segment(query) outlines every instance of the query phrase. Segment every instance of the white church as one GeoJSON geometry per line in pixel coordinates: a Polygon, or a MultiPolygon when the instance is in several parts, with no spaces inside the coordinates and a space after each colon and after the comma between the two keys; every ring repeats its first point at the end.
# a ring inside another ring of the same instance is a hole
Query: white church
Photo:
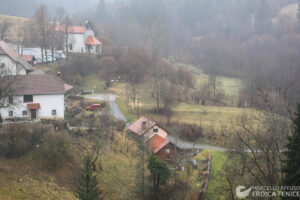
{"type": "MultiPolygon", "coordinates": [[[[67,49],[68,47],[68,52],[75,53],[85,53],[98,54],[102,54],[102,43],[96,38],[89,22],[86,22],[85,26],[72,26],[68,27],[67,31],[68,35],[68,43],[67,47],[64,44],[64,49],[66,52],[66,47],[67,49]]],[[[63,26],[56,26],[56,31],[64,33],[66,39],[66,28],[63,26]]]]}
{"type": "Polygon", "coordinates": [[[35,71],[33,67],[29,64],[11,48],[8,44],[3,41],[0,41],[0,73],[3,77],[5,76],[13,80],[11,84],[11,93],[4,102],[4,105],[1,104],[0,112],[2,119],[7,120],[19,118],[22,119],[28,119],[32,120],[45,118],[46,119],[52,118],[59,119],[64,119],[65,103],[65,92],[72,88],[72,86],[66,84],[61,80],[51,75],[48,75],[40,71],[35,71]]]}

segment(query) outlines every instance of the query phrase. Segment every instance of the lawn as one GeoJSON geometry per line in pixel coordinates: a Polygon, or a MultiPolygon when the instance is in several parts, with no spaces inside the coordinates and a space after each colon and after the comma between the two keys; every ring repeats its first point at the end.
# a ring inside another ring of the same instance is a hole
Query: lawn
{"type": "Polygon", "coordinates": [[[220,174],[223,170],[223,166],[225,163],[227,159],[227,157],[226,152],[217,151],[213,151],[212,154],[211,169],[209,179],[207,194],[207,199],[210,200],[214,200],[216,199],[223,200],[221,196],[218,196],[216,191],[217,189],[218,188],[223,186],[226,184],[225,177],[224,177],[220,174]]]}
{"type": "MultiPolygon", "coordinates": [[[[240,108],[236,107],[207,106],[188,103],[180,103],[173,108],[173,114],[170,121],[172,123],[178,124],[183,123],[193,125],[201,126],[206,136],[209,136],[215,135],[220,136],[223,132],[230,131],[236,127],[236,123],[238,118],[239,120],[242,115],[252,115],[256,116],[259,112],[253,109],[240,108]]],[[[140,115],[143,115],[158,123],[162,124],[162,125],[167,123],[167,116],[150,112],[151,109],[155,108],[154,100],[151,96],[151,93],[146,92],[150,90],[142,89],[147,87],[142,85],[140,91],[139,105],[140,109],[140,115]]],[[[118,94],[117,103],[120,107],[121,111],[131,123],[137,119],[136,115],[133,111],[133,107],[131,101],[127,99],[126,94],[126,85],[123,83],[115,83],[110,91],[118,94]]],[[[212,144],[212,141],[208,141],[207,138],[200,138],[199,141],[194,142],[207,142],[212,144]]],[[[174,131],[169,133],[179,137],[179,133],[174,131]]],[[[228,85],[230,85],[230,81],[228,81],[228,85]]],[[[215,145],[217,141],[213,141],[215,145]]]]}
{"type": "MultiPolygon", "coordinates": [[[[236,78],[226,77],[222,76],[218,76],[217,79],[217,90],[223,91],[225,93],[225,97],[224,102],[231,105],[236,105],[238,101],[239,95],[239,93],[242,87],[242,82],[240,79],[236,78]]],[[[188,64],[176,64],[183,67],[184,67],[194,73],[196,78],[196,85],[201,85],[207,83],[209,79],[208,75],[203,73],[203,71],[201,68],[188,64]]]]}
{"type": "Polygon", "coordinates": [[[82,88],[84,90],[95,90],[95,93],[100,93],[104,92],[105,86],[105,81],[101,79],[96,75],[92,75],[92,76],[85,77],[83,81],[82,88]]]}
{"type": "Polygon", "coordinates": [[[215,193],[215,189],[222,186],[227,183],[224,182],[224,177],[219,176],[221,171],[222,173],[222,168],[225,163],[227,159],[227,157],[226,152],[219,151],[213,150],[208,150],[206,149],[201,151],[192,159],[197,161],[199,165],[199,168],[192,168],[191,174],[192,176],[192,189],[189,193],[189,197],[193,194],[198,194],[203,188],[204,180],[200,179],[198,174],[202,172],[202,168],[200,162],[206,160],[210,155],[212,156],[210,173],[209,178],[208,186],[206,195],[207,199],[211,200],[220,199],[220,197],[215,193]]]}
{"type": "MultiPolygon", "coordinates": [[[[173,109],[174,113],[170,119],[171,124],[188,124],[192,125],[201,126],[205,137],[201,137],[193,142],[200,143],[204,143],[213,144],[224,145],[224,138],[227,134],[232,132],[236,128],[238,128],[237,121],[244,115],[255,116],[259,115],[259,112],[252,109],[239,108],[233,107],[227,107],[205,106],[188,104],[182,103],[177,106],[173,109]]],[[[167,126],[167,116],[160,115],[151,113],[147,112],[149,113],[145,113],[145,116],[161,124],[167,126]]],[[[176,137],[180,137],[180,133],[177,129],[171,128],[168,133],[176,137]]],[[[252,123],[257,123],[256,121],[252,123]]]]}

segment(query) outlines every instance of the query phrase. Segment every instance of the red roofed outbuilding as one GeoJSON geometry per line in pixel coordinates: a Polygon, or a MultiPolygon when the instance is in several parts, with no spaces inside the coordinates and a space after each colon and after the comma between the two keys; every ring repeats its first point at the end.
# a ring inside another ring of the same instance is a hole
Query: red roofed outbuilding
{"type": "Polygon", "coordinates": [[[29,55],[24,55],[22,56],[25,60],[26,61],[31,65],[34,66],[36,60],[34,56],[35,55],[31,55],[27,54],[29,55]]]}
{"type": "Polygon", "coordinates": [[[175,158],[175,154],[176,148],[174,144],[173,144],[165,138],[161,137],[160,135],[156,134],[147,142],[149,149],[149,151],[156,155],[158,159],[169,161],[167,160],[172,160],[175,158]]]}

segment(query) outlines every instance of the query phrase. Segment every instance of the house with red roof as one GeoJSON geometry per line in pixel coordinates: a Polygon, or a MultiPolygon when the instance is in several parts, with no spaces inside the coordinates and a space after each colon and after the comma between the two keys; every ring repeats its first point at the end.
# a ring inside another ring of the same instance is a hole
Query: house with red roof
{"type": "Polygon", "coordinates": [[[173,160],[175,157],[176,149],[175,145],[166,139],[157,134],[155,134],[151,139],[147,141],[148,147],[149,147],[149,151],[157,156],[158,159],[168,161],[173,160]]]}
{"type": "Polygon", "coordinates": [[[31,65],[34,66],[34,65],[36,61],[36,57],[35,59],[34,55],[30,54],[25,54],[27,55],[22,55],[22,56],[26,62],[27,62],[31,65]]]}
{"type": "Polygon", "coordinates": [[[156,125],[156,123],[150,120],[143,116],[138,119],[138,120],[131,124],[128,128],[129,133],[133,133],[132,134],[137,137],[135,138],[140,138],[140,136],[145,136],[143,135],[156,125]]]}
{"type": "Polygon", "coordinates": [[[94,32],[91,27],[90,22],[86,22],[85,26],[70,26],[67,28],[62,25],[56,27],[55,30],[60,33],[64,34],[65,39],[67,38],[68,42],[67,47],[64,44],[65,52],[68,47],[68,52],[77,53],[85,53],[98,54],[102,54],[102,43],[95,37],[94,32]]]}
{"type": "Polygon", "coordinates": [[[156,155],[160,160],[164,160],[169,161],[174,159],[176,150],[180,151],[178,150],[180,149],[176,149],[175,145],[169,141],[167,140],[168,133],[154,122],[150,120],[143,116],[138,119],[138,120],[131,124],[128,128],[129,133],[133,134],[136,138],[144,143],[148,148],[149,152],[150,152],[156,155]]]}

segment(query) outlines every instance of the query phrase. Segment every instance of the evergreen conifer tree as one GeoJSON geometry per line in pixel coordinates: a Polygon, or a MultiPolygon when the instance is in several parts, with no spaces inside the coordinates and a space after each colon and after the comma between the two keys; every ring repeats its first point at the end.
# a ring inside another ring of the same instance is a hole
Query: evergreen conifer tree
{"type": "Polygon", "coordinates": [[[93,175],[93,168],[91,163],[91,159],[90,157],[86,157],[84,160],[84,166],[80,171],[80,176],[78,182],[78,186],[76,190],[75,191],[76,196],[81,200],[99,200],[103,199],[98,197],[101,193],[102,192],[98,189],[98,185],[99,183],[97,179],[96,175],[93,175]]]}
{"type": "Polygon", "coordinates": [[[299,186],[300,184],[300,104],[298,104],[297,108],[297,112],[295,113],[295,117],[293,121],[293,126],[294,126],[292,134],[288,139],[288,143],[286,147],[285,156],[286,154],[286,159],[284,165],[285,178],[284,179],[284,184],[288,186],[299,186]]]}

